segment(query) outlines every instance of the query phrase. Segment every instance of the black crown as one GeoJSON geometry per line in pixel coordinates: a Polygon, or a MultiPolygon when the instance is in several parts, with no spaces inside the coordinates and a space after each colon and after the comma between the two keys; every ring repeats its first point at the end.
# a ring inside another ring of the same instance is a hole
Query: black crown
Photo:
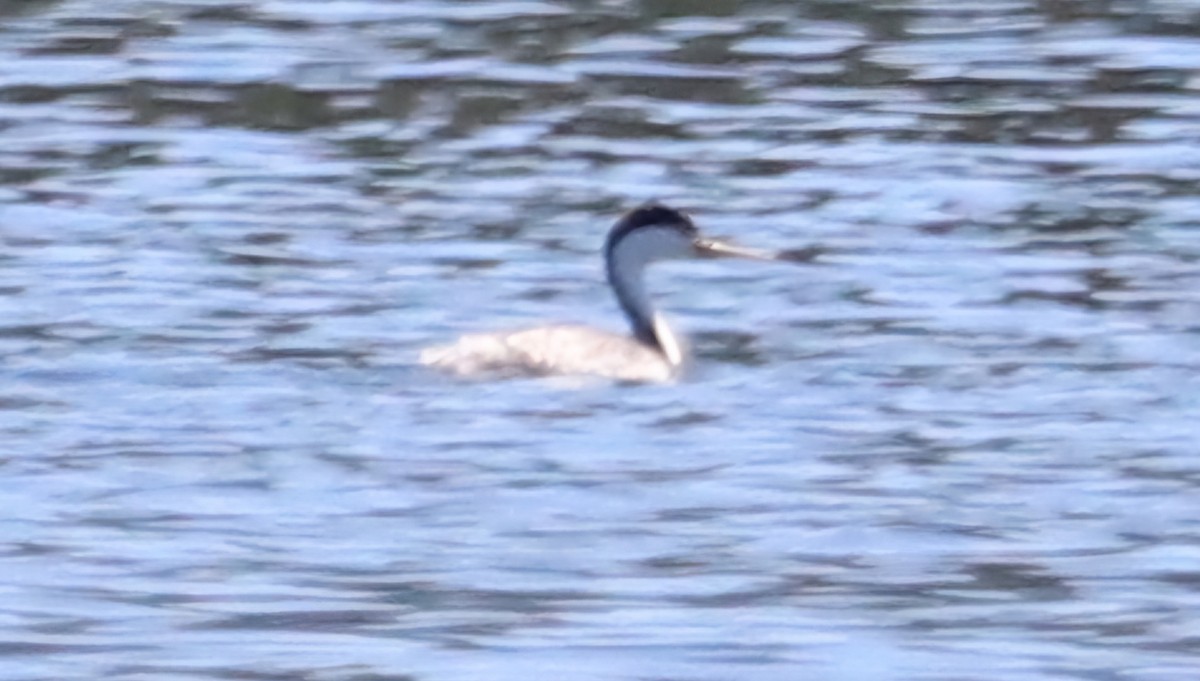
{"type": "Polygon", "coordinates": [[[681,212],[657,203],[651,202],[642,205],[628,212],[614,225],[608,237],[609,248],[627,234],[645,227],[661,227],[678,229],[688,234],[696,234],[698,230],[688,216],[681,212]]]}

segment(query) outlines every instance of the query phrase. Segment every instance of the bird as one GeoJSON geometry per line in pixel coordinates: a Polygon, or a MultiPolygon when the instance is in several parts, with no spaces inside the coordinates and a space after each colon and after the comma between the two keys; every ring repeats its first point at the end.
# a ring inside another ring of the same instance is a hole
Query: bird
{"type": "Polygon", "coordinates": [[[700,257],[727,257],[766,261],[792,259],[786,251],[774,252],[740,247],[728,242],[703,236],[687,214],[654,201],[629,210],[612,226],[605,241],[603,251],[607,280],[630,326],[629,336],[581,325],[554,325],[497,333],[476,333],[465,335],[452,344],[425,348],[418,359],[423,365],[461,377],[484,377],[589,376],[632,383],[668,383],[680,380],[690,362],[687,346],[652,304],[644,286],[643,271],[653,262],[700,257]]]}

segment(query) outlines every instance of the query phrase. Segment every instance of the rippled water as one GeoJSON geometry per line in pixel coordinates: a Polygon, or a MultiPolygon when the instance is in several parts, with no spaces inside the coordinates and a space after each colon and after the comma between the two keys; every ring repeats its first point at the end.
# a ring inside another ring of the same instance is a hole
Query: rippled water
{"type": "Polygon", "coordinates": [[[1191,0],[1008,2],[407,2],[65,0],[0,4],[0,472],[0,677],[13,679],[610,680],[1184,680],[1200,669],[1200,320],[1200,4],[1191,0]],[[819,248],[820,258],[799,267],[710,262],[665,266],[652,277],[663,303],[692,334],[701,370],[684,386],[568,386],[556,381],[456,382],[415,366],[417,348],[470,331],[565,319],[621,328],[596,257],[605,229],[624,208],[653,197],[687,209],[705,229],[760,247],[819,248]]]}

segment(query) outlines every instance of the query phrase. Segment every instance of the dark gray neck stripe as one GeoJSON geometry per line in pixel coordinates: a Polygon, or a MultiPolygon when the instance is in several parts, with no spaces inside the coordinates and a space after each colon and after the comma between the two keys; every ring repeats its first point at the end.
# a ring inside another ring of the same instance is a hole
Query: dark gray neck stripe
{"type": "Polygon", "coordinates": [[[625,214],[611,229],[606,240],[604,250],[607,277],[622,310],[630,321],[632,333],[640,342],[665,353],[663,346],[653,327],[653,320],[644,320],[640,318],[633,302],[627,298],[627,293],[617,280],[613,258],[614,249],[627,235],[642,229],[658,228],[677,229],[694,237],[698,230],[686,215],[673,209],[651,202],[638,207],[625,214]]]}

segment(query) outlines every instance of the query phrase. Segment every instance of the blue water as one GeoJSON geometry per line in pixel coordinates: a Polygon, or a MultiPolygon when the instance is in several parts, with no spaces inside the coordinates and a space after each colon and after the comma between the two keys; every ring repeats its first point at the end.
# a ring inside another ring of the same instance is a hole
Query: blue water
{"type": "Polygon", "coordinates": [[[1200,667],[1200,468],[1194,417],[1200,407],[1200,205],[1194,190],[1200,159],[1200,15],[1188,3],[889,3],[289,2],[231,3],[62,0],[0,10],[0,516],[0,679],[616,680],[1185,681],[1200,667]],[[564,320],[622,328],[597,257],[606,229],[623,210],[652,197],[686,209],[704,230],[764,248],[818,248],[820,257],[800,265],[705,262],[668,264],[651,273],[656,298],[693,340],[698,371],[680,386],[635,386],[550,380],[463,383],[417,366],[418,349],[469,332],[564,320]]]}

